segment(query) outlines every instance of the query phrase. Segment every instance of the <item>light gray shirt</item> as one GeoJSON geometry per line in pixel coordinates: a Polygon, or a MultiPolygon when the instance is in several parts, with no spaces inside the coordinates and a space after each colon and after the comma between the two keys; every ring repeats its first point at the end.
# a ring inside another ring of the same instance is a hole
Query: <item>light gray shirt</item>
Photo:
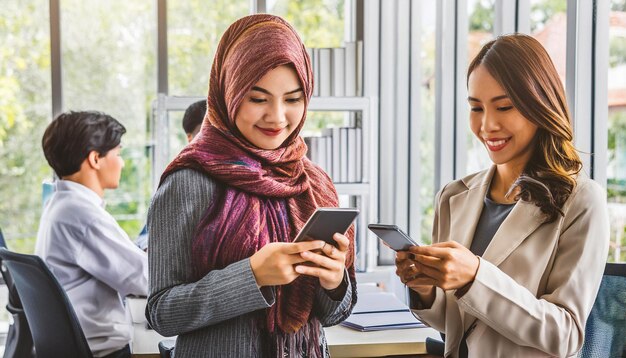
{"type": "MultiPolygon", "coordinates": [[[[265,329],[258,329],[258,318],[265,316],[265,309],[276,303],[273,287],[259,288],[250,266],[249,258],[233,263],[221,270],[213,270],[198,280],[193,277],[191,254],[192,250],[192,238],[200,220],[213,198],[217,185],[212,179],[191,169],[183,169],[168,176],[157,191],[153,199],[148,216],[150,276],[150,293],[146,313],[148,320],[156,331],[165,336],[177,335],[175,357],[263,357],[263,349],[268,343],[268,335],[265,329]]],[[[325,326],[336,325],[345,319],[351,313],[355,282],[350,282],[347,273],[343,278],[348,280],[346,293],[340,301],[332,300],[321,287],[315,293],[315,300],[312,314],[325,326]]],[[[323,354],[328,356],[324,333],[320,326],[319,341],[323,349],[323,354]]],[[[299,357],[298,352],[289,352],[289,357],[299,357]]]]}
{"type": "Polygon", "coordinates": [[[66,292],[80,323],[91,350],[96,357],[103,356],[122,348],[131,341],[132,324],[125,311],[123,298],[128,294],[147,295],[148,279],[148,269],[147,254],[134,245],[112,216],[104,208],[104,202],[100,196],[87,187],[72,181],[57,180],[55,192],[45,206],[41,219],[38,233],[35,253],[44,260],[66,292]]]}

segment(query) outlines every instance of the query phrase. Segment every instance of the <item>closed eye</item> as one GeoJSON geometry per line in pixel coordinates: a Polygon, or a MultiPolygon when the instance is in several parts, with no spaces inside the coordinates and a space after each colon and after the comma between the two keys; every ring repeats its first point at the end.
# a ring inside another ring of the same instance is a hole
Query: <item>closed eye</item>
{"type": "Polygon", "coordinates": [[[285,100],[289,103],[297,103],[301,101],[302,101],[303,97],[299,97],[297,98],[289,98],[285,100]]]}
{"type": "Polygon", "coordinates": [[[505,111],[511,110],[514,107],[512,106],[504,106],[502,107],[497,107],[497,110],[500,111],[504,112],[505,111]]]}
{"type": "Polygon", "coordinates": [[[483,109],[480,107],[472,107],[471,110],[473,112],[482,112],[483,109]]]}
{"type": "Polygon", "coordinates": [[[260,98],[250,97],[250,101],[254,103],[262,103],[266,102],[266,99],[262,98],[260,98]]]}

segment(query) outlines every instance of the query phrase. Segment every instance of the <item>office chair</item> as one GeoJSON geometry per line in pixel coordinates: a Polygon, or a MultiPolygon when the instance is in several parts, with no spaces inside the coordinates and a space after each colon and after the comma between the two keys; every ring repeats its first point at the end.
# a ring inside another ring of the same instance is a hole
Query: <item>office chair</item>
{"type": "Polygon", "coordinates": [[[30,327],[36,351],[37,358],[55,358],[59,357],[74,358],[92,358],[92,354],[72,306],[65,292],[44,262],[38,256],[14,253],[2,248],[0,252],[0,259],[7,268],[11,275],[20,298],[30,327]]]}
{"type": "Polygon", "coordinates": [[[425,343],[427,354],[432,355],[430,356],[443,357],[444,355],[445,349],[445,345],[444,341],[439,341],[439,340],[428,337],[427,336],[425,343]]]}
{"type": "Polygon", "coordinates": [[[176,340],[174,339],[167,339],[159,342],[158,346],[160,355],[160,358],[170,358],[175,347],[175,344],[176,340]]]}
{"type": "Polygon", "coordinates": [[[578,356],[582,358],[601,357],[626,357],[626,263],[607,263],[605,269],[599,291],[585,328],[585,340],[582,348],[578,356]]]}
{"type": "MultiPolygon", "coordinates": [[[[0,272],[8,290],[8,301],[6,308],[13,318],[13,323],[9,326],[5,343],[4,358],[20,358],[24,357],[31,358],[35,357],[34,352],[33,340],[25,313],[22,306],[20,299],[10,274],[4,265],[2,265],[0,259],[0,272]]],[[[0,229],[0,248],[7,248],[6,242],[0,229]]]]}

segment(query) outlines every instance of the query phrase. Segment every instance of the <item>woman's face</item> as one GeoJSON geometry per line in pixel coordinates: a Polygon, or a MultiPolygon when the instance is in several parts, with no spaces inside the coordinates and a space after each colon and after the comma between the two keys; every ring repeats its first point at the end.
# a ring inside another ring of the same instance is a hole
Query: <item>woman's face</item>
{"type": "Polygon", "coordinates": [[[304,114],[305,107],[304,94],[296,72],[291,66],[283,65],[268,72],[254,85],[244,98],[235,118],[235,125],[244,137],[254,145],[260,148],[269,150],[278,148],[291,134],[298,126],[304,114]]]}
{"type": "Polygon", "coordinates": [[[537,126],[524,117],[513,105],[512,101],[507,96],[504,90],[483,66],[479,65],[469,76],[468,87],[468,100],[471,107],[470,126],[474,134],[485,146],[492,161],[498,165],[504,164],[511,165],[516,168],[524,168],[533,153],[533,140],[537,131],[537,126]]]}

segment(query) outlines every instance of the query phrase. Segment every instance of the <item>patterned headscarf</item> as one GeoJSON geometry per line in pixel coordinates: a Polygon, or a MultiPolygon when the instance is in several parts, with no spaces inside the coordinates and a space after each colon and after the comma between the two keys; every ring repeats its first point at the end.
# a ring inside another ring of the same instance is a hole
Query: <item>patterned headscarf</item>
{"type": "MultiPolygon", "coordinates": [[[[208,100],[208,110],[199,136],[176,157],[163,174],[161,181],[175,170],[192,167],[222,184],[203,217],[193,240],[192,258],[197,280],[211,270],[220,269],[251,256],[263,246],[272,242],[291,242],[317,207],[336,207],[338,203],[337,193],[328,175],[305,156],[307,148],[299,134],[306,117],[306,111],[298,127],[279,148],[272,150],[260,149],[249,142],[237,129],[234,121],[246,93],[269,71],[283,65],[293,66],[303,90],[306,109],[313,90],[313,83],[310,59],[301,40],[293,28],[280,17],[264,14],[246,16],[232,24],[223,35],[216,53],[211,73],[208,100]]],[[[275,338],[275,354],[280,357],[284,349],[304,352],[309,357],[319,356],[319,322],[312,314],[315,295],[319,287],[319,279],[302,275],[290,284],[276,287],[276,304],[269,308],[263,318],[270,335],[275,338]]],[[[346,263],[350,277],[354,280],[354,233],[352,227],[348,233],[350,248],[346,263]]]]}

